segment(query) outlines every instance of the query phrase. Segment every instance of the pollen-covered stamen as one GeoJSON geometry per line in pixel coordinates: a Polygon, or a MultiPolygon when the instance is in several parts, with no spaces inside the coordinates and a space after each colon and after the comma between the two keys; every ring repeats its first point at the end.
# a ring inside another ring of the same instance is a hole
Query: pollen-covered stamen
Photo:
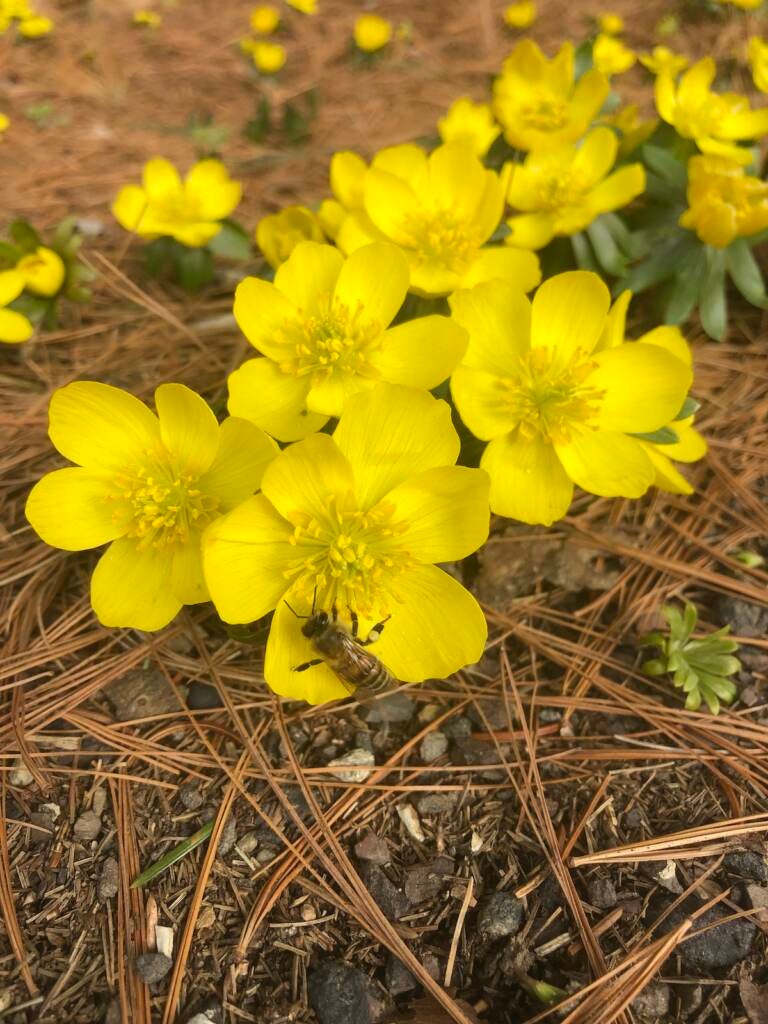
{"type": "Polygon", "coordinates": [[[564,101],[544,96],[539,96],[532,102],[521,107],[521,118],[527,128],[536,130],[547,131],[557,130],[564,127],[567,122],[568,104],[564,101]]]}
{"type": "Polygon", "coordinates": [[[457,218],[450,210],[437,210],[411,219],[407,225],[407,230],[411,238],[416,260],[420,264],[436,262],[457,273],[462,273],[467,269],[482,242],[473,226],[457,218]]]}
{"type": "Polygon", "coordinates": [[[370,363],[370,357],[381,345],[383,326],[368,315],[359,301],[354,309],[334,298],[328,298],[314,315],[304,315],[301,311],[297,320],[286,321],[276,335],[276,341],[285,346],[288,355],[279,364],[282,372],[298,377],[310,374],[319,382],[337,371],[359,375],[376,376],[375,371],[370,363]]]}
{"type": "Polygon", "coordinates": [[[395,520],[395,506],[383,502],[367,512],[360,511],[351,494],[329,498],[325,515],[316,518],[299,512],[290,518],[295,527],[290,543],[313,550],[284,572],[307,602],[315,601],[318,608],[329,609],[335,605],[341,609],[351,608],[363,617],[379,617],[389,612],[391,582],[405,569],[415,563],[400,541],[408,524],[395,520]]]}
{"type": "Polygon", "coordinates": [[[597,428],[596,419],[604,392],[588,384],[588,378],[596,365],[582,350],[577,349],[565,364],[547,347],[536,347],[520,360],[519,374],[498,381],[505,403],[519,421],[519,429],[522,436],[530,440],[537,438],[553,443],[568,443],[576,433],[597,428]]]}
{"type": "Polygon", "coordinates": [[[542,174],[537,176],[534,182],[539,209],[557,209],[575,204],[581,199],[588,188],[588,183],[585,176],[574,170],[552,162],[550,166],[542,167],[542,174]]]}

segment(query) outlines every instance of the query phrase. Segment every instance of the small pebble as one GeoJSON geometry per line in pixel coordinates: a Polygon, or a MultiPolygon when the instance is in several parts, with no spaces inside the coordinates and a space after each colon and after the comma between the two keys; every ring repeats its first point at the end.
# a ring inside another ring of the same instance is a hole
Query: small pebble
{"type": "Polygon", "coordinates": [[[426,793],[416,797],[415,804],[417,811],[424,816],[446,813],[453,811],[459,800],[460,794],[455,791],[444,792],[446,793],[438,792],[426,793]]]}
{"type": "Polygon", "coordinates": [[[419,748],[419,752],[421,759],[425,764],[429,764],[435,761],[445,754],[448,748],[449,742],[448,737],[440,731],[435,731],[427,734],[422,740],[419,748]]]}
{"type": "Polygon", "coordinates": [[[101,830],[102,824],[100,816],[91,810],[87,810],[80,815],[75,822],[73,830],[76,838],[82,842],[88,842],[94,840],[101,830]]]}
{"type": "Polygon", "coordinates": [[[587,887],[587,892],[589,903],[596,908],[603,910],[608,910],[616,906],[618,899],[617,891],[612,881],[608,878],[597,877],[590,880],[587,887]]]}
{"type": "Polygon", "coordinates": [[[180,786],[178,792],[180,800],[185,809],[193,811],[198,809],[204,803],[204,797],[197,785],[191,782],[186,782],[180,786]]]}
{"type": "Polygon", "coordinates": [[[17,758],[11,771],[9,777],[9,781],[11,786],[19,788],[26,788],[33,782],[33,776],[26,767],[21,759],[17,758]]]}
{"type": "Polygon", "coordinates": [[[458,715],[450,718],[443,724],[441,728],[444,734],[450,738],[455,740],[468,738],[472,731],[472,724],[469,718],[463,715],[458,715]]]}
{"type": "Polygon", "coordinates": [[[426,836],[422,828],[418,814],[412,804],[404,802],[397,805],[396,809],[399,817],[402,823],[409,834],[415,841],[422,843],[426,841],[426,836]]]}
{"type": "Polygon", "coordinates": [[[103,901],[112,898],[117,894],[119,886],[119,868],[117,860],[112,857],[107,857],[102,864],[101,872],[98,884],[98,898],[103,901]]]}
{"type": "Polygon", "coordinates": [[[397,723],[410,721],[414,713],[415,704],[412,698],[403,693],[397,692],[375,701],[367,717],[368,723],[397,723]]]}
{"type": "Polygon", "coordinates": [[[217,856],[222,857],[229,853],[234,847],[237,839],[236,822],[234,815],[230,815],[227,819],[222,830],[219,843],[217,850],[217,856]]]}
{"type": "Polygon", "coordinates": [[[372,773],[371,769],[375,766],[375,757],[371,751],[361,748],[356,748],[341,756],[328,762],[328,766],[345,770],[334,771],[333,775],[341,781],[352,783],[363,783],[372,773]],[[360,766],[352,768],[348,766],[360,766]]]}
{"type": "Polygon", "coordinates": [[[163,979],[169,972],[173,965],[172,960],[168,957],[161,953],[153,952],[140,954],[135,961],[135,967],[138,974],[147,985],[153,984],[163,979]]]}
{"type": "Polygon", "coordinates": [[[373,833],[368,833],[355,845],[354,850],[355,854],[358,859],[368,861],[382,866],[390,863],[391,859],[391,852],[387,842],[373,833]]]}
{"type": "Polygon", "coordinates": [[[278,851],[273,847],[265,846],[256,853],[255,859],[259,864],[263,865],[272,861],[276,858],[278,851]]]}
{"type": "Polygon", "coordinates": [[[495,892],[482,902],[478,913],[477,924],[478,929],[486,938],[497,939],[514,935],[518,932],[523,918],[523,902],[510,893],[504,892],[495,892]]]}
{"type": "Polygon", "coordinates": [[[239,840],[236,847],[244,854],[248,856],[255,850],[259,843],[258,833],[255,831],[251,831],[244,834],[239,840]]]}
{"type": "Polygon", "coordinates": [[[157,925],[155,928],[155,944],[157,952],[162,954],[171,959],[173,954],[174,942],[174,932],[173,928],[167,926],[157,925]]]}
{"type": "Polygon", "coordinates": [[[173,688],[161,671],[153,667],[144,668],[137,667],[104,687],[104,693],[114,709],[116,718],[120,721],[126,721],[170,713],[179,710],[179,704],[173,688]]]}

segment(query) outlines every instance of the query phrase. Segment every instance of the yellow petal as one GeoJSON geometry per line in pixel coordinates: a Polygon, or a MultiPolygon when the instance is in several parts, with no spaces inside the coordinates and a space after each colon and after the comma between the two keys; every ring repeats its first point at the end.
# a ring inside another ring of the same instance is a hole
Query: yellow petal
{"type": "Polygon", "coordinates": [[[263,357],[246,361],[228,377],[229,396],[228,409],[232,416],[242,418],[249,421],[279,440],[284,442],[298,440],[321,429],[327,421],[327,416],[308,412],[306,402],[310,384],[310,377],[299,378],[284,374],[274,362],[263,357]]]}
{"type": "Polygon", "coordinates": [[[266,467],[279,452],[278,446],[265,432],[246,420],[229,416],[220,426],[218,448],[214,461],[205,474],[200,478],[199,487],[203,493],[214,495],[219,500],[221,509],[230,509],[258,490],[266,467]]]}
{"type": "Polygon", "coordinates": [[[371,166],[376,169],[392,174],[401,179],[416,189],[426,186],[428,178],[428,160],[427,155],[423,149],[415,144],[408,143],[383,148],[373,158],[371,166]]]}
{"type": "Polygon", "coordinates": [[[148,209],[148,196],[140,186],[134,185],[128,185],[121,188],[111,206],[111,211],[120,225],[128,231],[141,233],[144,218],[148,209]]]}
{"type": "Polygon", "coordinates": [[[639,343],[629,343],[595,354],[596,367],[587,380],[586,385],[605,393],[599,404],[598,418],[601,430],[634,433],[653,432],[670,422],[680,411],[692,381],[690,367],[658,346],[639,343]]]}
{"type": "Polygon", "coordinates": [[[549,347],[566,360],[578,349],[587,355],[594,348],[603,330],[610,303],[610,295],[607,287],[597,274],[586,271],[569,271],[550,278],[541,285],[534,297],[532,305],[531,338],[531,347],[549,347]]]}
{"type": "Polygon", "coordinates": [[[363,181],[367,168],[365,161],[357,154],[351,151],[336,152],[332,157],[330,165],[330,183],[333,194],[340,203],[349,210],[361,207],[363,202],[363,181]]]}
{"type": "Polygon", "coordinates": [[[27,499],[25,514],[36,533],[49,545],[71,551],[83,550],[101,545],[122,536],[123,528],[113,515],[113,508],[107,499],[109,488],[109,476],[76,467],[55,470],[43,476],[34,486],[27,499]]]}
{"type": "Polygon", "coordinates": [[[666,325],[661,325],[644,334],[636,340],[640,343],[659,346],[688,366],[692,366],[692,355],[689,345],[678,326],[666,325]]]}
{"type": "Polygon", "coordinates": [[[654,92],[656,107],[663,120],[670,124],[674,124],[677,106],[676,91],[674,77],[667,72],[663,72],[655,79],[654,92]]]}
{"type": "Polygon", "coordinates": [[[98,562],[91,580],[91,603],[101,624],[108,627],[130,628],[152,631],[161,629],[173,620],[183,604],[173,593],[171,587],[172,562],[170,553],[151,547],[141,550],[134,541],[123,538],[113,542],[98,562]]]}
{"type": "Polygon", "coordinates": [[[627,312],[633,293],[625,289],[612,304],[600,339],[595,347],[594,351],[599,351],[616,347],[624,343],[625,339],[626,321],[627,312]]]}
{"type": "Polygon", "coordinates": [[[302,621],[295,616],[288,606],[296,607],[290,591],[277,605],[271,626],[265,654],[264,676],[269,687],[280,696],[296,700],[302,700],[314,705],[350,696],[350,691],[324,662],[298,673],[296,668],[318,658],[318,654],[311,643],[301,632],[302,621]]]}
{"type": "Polygon", "coordinates": [[[51,399],[49,410],[49,436],[59,452],[71,461],[91,469],[123,470],[138,460],[142,462],[148,450],[155,448],[161,436],[158,420],[142,401],[121,389],[97,382],[77,381],[56,391],[51,399]]]}
{"type": "Polygon", "coordinates": [[[411,267],[411,292],[419,296],[428,297],[446,296],[462,285],[459,273],[449,268],[441,260],[413,260],[411,267]]]}
{"type": "Polygon", "coordinates": [[[61,288],[66,276],[66,267],[60,255],[56,251],[40,245],[34,252],[29,253],[16,263],[16,270],[23,275],[25,288],[34,294],[46,297],[51,297],[57,294],[61,288]]]}
{"type": "Polygon", "coordinates": [[[603,179],[614,165],[619,145],[616,133],[607,127],[598,126],[588,133],[576,151],[572,170],[587,185],[592,186],[603,179]]]}
{"type": "Polygon", "coordinates": [[[219,430],[216,418],[203,398],[184,385],[173,383],[160,385],[155,392],[155,403],[160,424],[161,439],[182,472],[197,476],[205,472],[211,465],[217,453],[219,442],[219,430]]]}
{"type": "Polygon", "coordinates": [[[610,91],[610,85],[606,76],[596,69],[592,69],[581,76],[576,84],[571,101],[571,125],[567,135],[569,140],[574,140],[579,138],[595,118],[602,107],[610,91]]]}
{"type": "Polygon", "coordinates": [[[389,325],[400,308],[407,293],[410,278],[408,262],[402,251],[396,246],[386,242],[378,242],[358,249],[345,260],[337,279],[334,297],[352,312],[359,311],[359,319],[362,324],[376,322],[381,331],[389,325]]]}
{"type": "Polygon", "coordinates": [[[489,280],[470,289],[463,289],[454,293],[449,300],[452,316],[469,333],[469,343],[463,361],[464,365],[503,377],[519,372],[519,360],[529,352],[530,341],[531,303],[520,288],[504,280],[489,280]]]}
{"type": "Polygon", "coordinates": [[[322,520],[327,520],[330,499],[344,496],[354,492],[355,482],[351,466],[332,438],[324,434],[315,434],[289,446],[267,467],[262,480],[262,492],[272,503],[281,515],[290,521],[297,513],[322,520]]]}
{"type": "Polygon", "coordinates": [[[13,344],[25,342],[32,336],[34,329],[30,321],[20,313],[13,310],[2,308],[0,312],[0,342],[13,344]]]}
{"type": "Polygon", "coordinates": [[[707,453],[708,448],[707,443],[700,433],[693,426],[693,415],[683,420],[676,420],[669,425],[677,433],[679,440],[673,444],[658,446],[658,450],[672,459],[686,463],[697,461],[707,453]]]}
{"type": "Polygon", "coordinates": [[[667,493],[680,494],[693,494],[693,488],[660,448],[652,444],[644,443],[644,449],[654,467],[656,475],[654,481],[654,486],[667,493]]]}
{"type": "MultiPolygon", "coordinates": [[[[438,147],[429,157],[429,171],[432,194],[439,208],[451,210],[457,218],[466,221],[472,220],[478,204],[478,199],[484,192],[487,175],[494,177],[493,172],[486,171],[481,161],[471,150],[460,143],[447,143],[438,147]]],[[[497,223],[501,216],[503,200],[503,196],[499,198],[497,223]]]]}
{"type": "Polygon", "coordinates": [[[514,412],[510,402],[509,393],[497,375],[463,365],[457,368],[451,379],[451,396],[462,420],[473,434],[480,440],[490,440],[506,434],[513,430],[519,423],[519,413],[514,412]]]}
{"type": "Polygon", "coordinates": [[[622,433],[595,432],[591,431],[574,437],[569,444],[554,446],[568,476],[585,491],[607,497],[617,497],[638,498],[644,494],[655,478],[654,468],[641,442],[622,433]]]}
{"type": "Polygon", "coordinates": [[[497,278],[510,282],[526,292],[536,287],[541,279],[541,272],[538,258],[535,253],[517,249],[507,246],[489,246],[480,250],[467,271],[461,279],[461,288],[470,288],[474,285],[497,278]]]}
{"type": "Polygon", "coordinates": [[[287,261],[278,268],[275,277],[275,287],[286,296],[306,316],[317,315],[323,301],[327,300],[333,293],[343,264],[343,257],[335,247],[304,240],[296,246],[287,261]]]}
{"type": "Polygon", "coordinates": [[[286,344],[278,340],[286,322],[294,322],[299,318],[296,304],[273,284],[254,277],[247,277],[238,284],[235,292],[234,315],[239,327],[250,343],[258,350],[275,359],[285,358],[286,344]]]}
{"type": "Polygon", "coordinates": [[[182,186],[178,171],[170,161],[160,157],[151,159],[145,164],[143,172],[143,188],[151,202],[162,202],[177,193],[181,193],[182,186]]]}
{"type": "Polygon", "coordinates": [[[534,213],[516,215],[509,218],[506,223],[510,229],[510,234],[505,240],[505,244],[525,249],[539,250],[550,242],[554,236],[557,225],[555,215],[549,211],[541,211],[534,213]]]}
{"type": "Polygon", "coordinates": [[[387,330],[382,340],[382,347],[372,354],[370,361],[381,378],[389,383],[431,390],[448,378],[458,365],[467,348],[467,333],[459,324],[446,317],[438,315],[427,315],[398,325],[387,330]]]}
{"type": "Polygon", "coordinates": [[[421,209],[418,197],[406,182],[394,175],[372,167],[366,174],[364,185],[364,203],[365,211],[375,226],[389,239],[399,245],[407,247],[413,243],[407,224],[417,218],[421,209]]]}
{"type": "Polygon", "coordinates": [[[186,176],[185,185],[185,192],[195,202],[200,220],[220,220],[229,216],[240,202],[242,191],[242,184],[231,179],[223,163],[216,159],[205,159],[195,164],[186,176]]]}
{"type": "Polygon", "coordinates": [[[589,205],[594,212],[601,213],[612,211],[624,206],[643,193],[646,182],[645,171],[641,164],[635,163],[620,168],[597,185],[589,194],[589,205]]]}
{"type": "Polygon", "coordinates": [[[482,456],[480,465],[491,478],[490,505],[494,513],[528,523],[549,526],[566,515],[573,496],[573,485],[551,445],[537,438],[529,440],[517,434],[506,434],[490,442],[482,456]]]}
{"type": "Polygon", "coordinates": [[[331,375],[310,386],[306,400],[307,409],[313,414],[321,415],[327,417],[338,417],[342,415],[347,401],[353,395],[368,390],[374,386],[374,381],[344,370],[335,370],[331,375]]]}
{"type": "Polygon", "coordinates": [[[476,551],[487,539],[489,524],[488,494],[489,482],[487,474],[476,469],[453,466],[445,466],[426,471],[404,481],[387,494],[384,502],[395,504],[394,520],[408,526],[398,537],[403,547],[416,560],[423,563],[437,563],[461,559],[476,551]]]}
{"type": "Polygon", "coordinates": [[[11,269],[9,270],[0,271],[0,307],[6,306],[16,299],[24,289],[25,281],[23,274],[16,270],[11,269]]]}
{"type": "Polygon", "coordinates": [[[172,554],[170,576],[170,587],[174,596],[183,604],[188,605],[201,603],[209,600],[210,596],[204,579],[200,546],[200,533],[193,533],[190,538],[190,542],[181,547],[175,549],[172,554]]]}
{"type": "Polygon", "coordinates": [[[450,407],[444,402],[418,390],[380,383],[371,392],[354,396],[348,402],[344,414],[334,433],[334,440],[354,471],[355,489],[360,506],[366,509],[377,503],[395,486],[414,475],[437,466],[454,465],[459,453],[459,439],[452,424],[450,407]]]}
{"type": "Polygon", "coordinates": [[[677,101],[680,106],[686,108],[694,107],[701,104],[707,100],[709,89],[713,82],[716,74],[716,64],[712,57],[705,57],[696,63],[682,75],[679,83],[677,101]]]}

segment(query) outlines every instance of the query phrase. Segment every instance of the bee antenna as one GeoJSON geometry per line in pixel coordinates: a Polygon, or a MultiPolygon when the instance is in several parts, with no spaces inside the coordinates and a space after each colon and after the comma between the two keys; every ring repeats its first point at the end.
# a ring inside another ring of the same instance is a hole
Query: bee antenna
{"type": "Polygon", "coordinates": [[[284,602],[289,609],[294,615],[297,619],[306,619],[310,616],[303,615],[299,615],[295,610],[289,603],[286,599],[284,602]]]}
{"type": "Polygon", "coordinates": [[[311,613],[314,614],[316,605],[317,585],[317,583],[314,588],[313,595],[313,599],[312,604],[311,613]]]}

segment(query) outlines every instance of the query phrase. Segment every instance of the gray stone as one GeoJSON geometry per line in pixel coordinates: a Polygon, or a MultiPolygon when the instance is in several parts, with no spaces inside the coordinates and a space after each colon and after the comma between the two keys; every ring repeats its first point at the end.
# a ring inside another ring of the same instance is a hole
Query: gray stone
{"type": "Polygon", "coordinates": [[[178,795],[181,802],[185,809],[192,811],[199,809],[202,805],[204,801],[204,797],[197,784],[190,782],[186,782],[179,787],[178,795]]]}
{"type": "Polygon", "coordinates": [[[400,723],[409,721],[413,716],[415,708],[415,701],[404,693],[396,692],[374,702],[367,716],[368,723],[400,723]]]}
{"type": "Polygon", "coordinates": [[[378,1024],[390,1010],[391,1005],[388,997],[383,996],[363,972],[341,961],[331,961],[323,964],[310,974],[308,980],[308,1000],[317,1017],[319,1024],[378,1024]]]}
{"type": "Polygon", "coordinates": [[[104,693],[114,709],[116,718],[121,722],[179,711],[179,704],[173,689],[163,674],[158,669],[151,667],[145,668],[137,667],[104,687],[104,693]]]}
{"type": "Polygon", "coordinates": [[[76,819],[73,829],[75,837],[81,842],[88,842],[94,840],[101,830],[102,824],[100,816],[91,810],[86,810],[76,819]]]}
{"type": "Polygon", "coordinates": [[[359,874],[370,894],[387,918],[392,921],[398,920],[406,914],[410,908],[410,902],[406,895],[389,878],[380,866],[370,861],[363,861],[359,867],[359,874]]]}
{"type": "Polygon", "coordinates": [[[411,903],[418,904],[436,897],[449,885],[448,876],[454,873],[455,866],[452,858],[444,856],[439,856],[424,864],[416,865],[407,870],[405,885],[405,893],[411,903]]]}
{"type": "Polygon", "coordinates": [[[197,681],[190,682],[187,698],[187,705],[192,710],[208,710],[224,706],[223,702],[216,688],[208,684],[197,681]]]}
{"type": "Polygon", "coordinates": [[[670,1003],[670,990],[668,984],[661,982],[650,982],[631,1003],[631,1008],[641,1024],[655,1024],[658,1020],[667,1023],[670,1003]]]}
{"type": "Polygon", "coordinates": [[[53,838],[56,818],[50,809],[44,806],[38,811],[30,814],[30,823],[40,827],[28,830],[29,839],[28,840],[30,846],[41,846],[48,842],[53,838]],[[44,828],[47,831],[39,831],[44,828]]]}
{"type": "Polygon", "coordinates": [[[445,734],[440,731],[435,731],[427,734],[422,740],[419,748],[419,752],[421,759],[425,764],[429,764],[435,761],[444,755],[448,749],[449,741],[445,734]]]}
{"type": "Polygon", "coordinates": [[[424,793],[415,798],[415,806],[420,815],[426,816],[452,812],[457,805],[460,797],[459,793],[457,791],[424,793]]]}
{"type": "Polygon", "coordinates": [[[478,914],[477,923],[478,931],[485,937],[492,940],[513,936],[519,931],[523,918],[524,906],[521,900],[510,893],[504,892],[496,892],[482,901],[478,914]]]}
{"type": "MultiPolygon", "coordinates": [[[[696,931],[715,925],[707,930],[681,943],[675,951],[687,968],[696,971],[707,971],[734,966],[749,954],[758,929],[750,919],[742,918],[716,925],[716,922],[730,915],[729,909],[716,905],[697,918],[694,927],[696,931]]],[[[702,905],[698,900],[688,899],[662,922],[661,931],[665,934],[675,929],[693,912],[702,905]]],[[[668,898],[652,900],[649,919],[654,920],[668,905],[668,898]]]]}
{"type": "Polygon", "coordinates": [[[375,757],[371,750],[360,748],[356,748],[328,762],[328,766],[338,769],[332,773],[340,780],[349,783],[362,783],[371,775],[372,769],[375,765],[375,757]]]}
{"type": "Polygon", "coordinates": [[[724,865],[730,872],[755,881],[768,882],[768,859],[760,854],[747,850],[736,850],[725,855],[724,865]]]}
{"type": "Polygon", "coordinates": [[[720,614],[723,624],[728,623],[732,626],[732,632],[738,636],[753,637],[764,637],[768,631],[768,607],[738,598],[725,595],[719,599],[719,606],[720,614]]]}
{"type": "Polygon", "coordinates": [[[139,955],[135,961],[135,967],[138,974],[147,985],[153,984],[161,980],[168,974],[172,967],[173,963],[170,958],[161,953],[154,952],[150,952],[139,955]]]}
{"type": "Polygon", "coordinates": [[[219,1024],[222,1019],[222,1013],[220,1008],[216,1007],[197,1013],[185,1023],[188,1024],[219,1024]]]}
{"type": "Polygon", "coordinates": [[[441,727],[441,731],[452,740],[467,739],[471,735],[472,729],[472,724],[469,718],[464,715],[456,715],[447,720],[441,727]]]}
{"type": "Polygon", "coordinates": [[[617,893],[613,882],[608,878],[601,877],[591,878],[588,884],[587,889],[589,903],[599,909],[608,910],[616,906],[618,899],[617,893]]]}
{"type": "Polygon", "coordinates": [[[229,853],[234,848],[237,838],[237,829],[235,816],[231,814],[227,819],[222,830],[217,852],[217,856],[222,857],[229,853]]]}
{"type": "Polygon", "coordinates": [[[390,848],[387,842],[373,833],[368,833],[355,845],[354,850],[356,856],[359,860],[368,861],[378,865],[385,865],[391,862],[391,853],[390,848]]]}
{"type": "Polygon", "coordinates": [[[112,898],[117,894],[119,886],[119,868],[117,860],[112,857],[108,857],[103,862],[98,884],[98,898],[103,901],[112,898]]]}
{"type": "Polygon", "coordinates": [[[387,958],[385,969],[385,985],[390,994],[395,997],[403,995],[414,990],[418,984],[417,980],[404,964],[390,953],[387,958]]]}
{"type": "Polygon", "coordinates": [[[468,712],[471,720],[475,723],[478,730],[484,732],[490,730],[495,731],[509,728],[509,718],[506,703],[503,698],[488,697],[477,700],[477,706],[471,705],[468,712]]]}

